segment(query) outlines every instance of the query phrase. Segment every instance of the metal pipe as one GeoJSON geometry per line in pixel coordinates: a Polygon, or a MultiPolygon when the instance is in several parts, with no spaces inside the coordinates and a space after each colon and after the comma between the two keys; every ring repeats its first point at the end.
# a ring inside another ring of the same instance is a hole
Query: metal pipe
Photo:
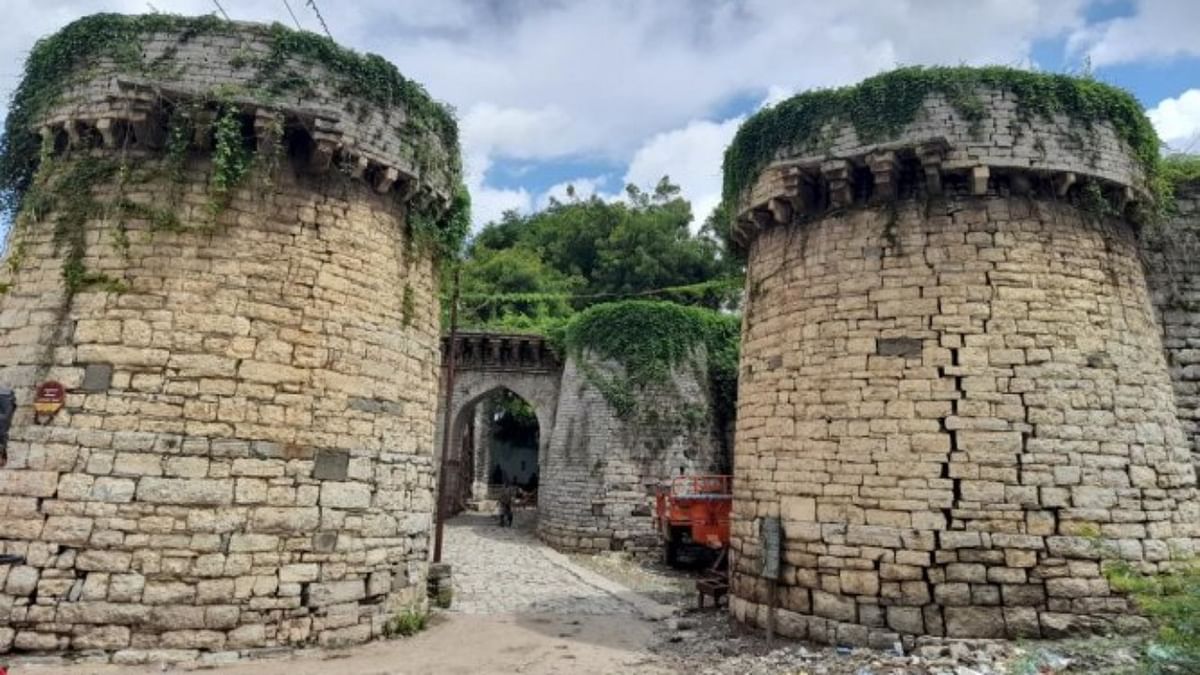
{"type": "Polygon", "coordinates": [[[456,266],[454,276],[450,322],[449,347],[446,359],[444,413],[441,455],[439,464],[435,535],[433,563],[441,562],[443,545],[444,525],[447,509],[447,478],[451,441],[452,405],[455,382],[456,350],[460,268],[456,266]]]}

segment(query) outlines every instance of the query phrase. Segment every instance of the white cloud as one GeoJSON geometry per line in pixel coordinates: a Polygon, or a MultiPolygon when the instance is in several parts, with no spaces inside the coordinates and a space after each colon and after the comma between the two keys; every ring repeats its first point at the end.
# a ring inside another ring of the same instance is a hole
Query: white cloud
{"type": "Polygon", "coordinates": [[[491,103],[484,102],[473,105],[460,119],[460,127],[464,146],[474,153],[523,159],[536,159],[559,156],[569,153],[574,149],[569,141],[572,123],[570,116],[558,107],[549,106],[536,110],[514,107],[501,107],[491,103]]]}
{"type": "MultiPolygon", "coordinates": [[[[559,145],[572,152],[629,153],[651,134],[696,118],[739,92],[762,91],[774,84],[800,87],[846,83],[898,63],[1019,62],[1027,57],[1032,39],[1073,28],[1080,0],[996,0],[974,3],[947,0],[917,2],[753,0],[622,2],[495,3],[466,0],[363,0],[324,8],[332,33],[342,43],[380,53],[464,112],[484,103],[496,111],[530,111],[567,120],[566,138],[550,140],[524,135],[505,148],[528,154],[559,145]]],[[[7,0],[6,38],[0,48],[0,63],[11,64],[11,71],[36,37],[47,34],[79,15],[100,11],[146,11],[145,0],[7,0]]],[[[275,0],[245,0],[226,6],[235,19],[291,22],[281,4],[275,0]]],[[[164,12],[211,13],[210,0],[155,0],[154,6],[164,12]]],[[[297,7],[299,18],[311,30],[317,26],[309,10],[297,7]]],[[[550,136],[565,133],[560,125],[547,130],[550,136]]]]}
{"type": "Polygon", "coordinates": [[[665,175],[669,175],[672,181],[680,186],[684,196],[692,201],[694,218],[693,228],[698,228],[720,201],[722,178],[721,170],[723,153],[744,118],[737,117],[722,122],[694,121],[681,128],[655,135],[634,154],[625,177],[625,182],[643,186],[653,186],[665,175]]]}
{"type": "Polygon", "coordinates": [[[1200,89],[1189,89],[1177,97],[1165,99],[1153,108],[1147,110],[1147,114],[1161,138],[1171,152],[1200,152],[1200,89]]]}
{"type": "Polygon", "coordinates": [[[526,213],[532,209],[534,199],[526,189],[506,189],[489,186],[485,182],[486,173],[492,163],[485,153],[467,154],[464,159],[465,171],[464,181],[471,195],[472,223],[475,230],[490,222],[499,220],[503,213],[510,210],[526,213]]]}
{"type": "Polygon", "coordinates": [[[531,211],[533,201],[530,194],[524,189],[500,189],[482,185],[470,186],[472,201],[472,216],[473,226],[477,230],[486,223],[499,220],[504,212],[512,210],[521,213],[527,213],[531,211]]]}
{"type": "MultiPolygon", "coordinates": [[[[533,208],[541,196],[522,189],[498,189],[488,183],[486,169],[499,159],[596,161],[629,164],[628,176],[652,185],[657,172],[670,174],[696,202],[698,216],[710,209],[718,192],[721,141],[733,133],[729,122],[705,122],[731,100],[772,91],[772,101],[790,91],[846,84],[902,63],[1027,63],[1034,41],[1080,29],[1083,0],[893,0],[805,0],[658,0],[654,2],[566,0],[554,2],[479,2],[475,0],[358,0],[322,5],[334,37],[348,46],[381,54],[460,111],[469,186],[473,189],[477,223],[499,215],[504,208],[533,208]]],[[[16,86],[22,58],[37,37],[49,33],[78,16],[99,11],[145,12],[145,0],[4,0],[8,22],[0,49],[0,89],[16,86]]],[[[291,22],[279,0],[245,0],[224,4],[234,19],[291,22]]],[[[152,0],[159,11],[192,14],[212,12],[211,0],[152,0]]],[[[296,1],[292,4],[306,28],[318,29],[311,12],[296,1]]]]}
{"type": "Polygon", "coordinates": [[[772,85],[767,88],[766,95],[760,107],[767,107],[772,106],[783,101],[797,93],[793,88],[780,85],[772,85]]]}
{"type": "Polygon", "coordinates": [[[606,182],[606,176],[597,176],[595,177],[582,177],[560,182],[547,189],[537,200],[537,208],[542,209],[548,206],[552,198],[562,201],[569,201],[568,188],[572,189],[576,199],[586,199],[595,196],[605,200],[610,200],[618,198],[619,194],[605,193],[601,188],[606,182]]]}
{"type": "Polygon", "coordinates": [[[1094,66],[1103,66],[1130,62],[1148,58],[1164,59],[1182,56],[1200,56],[1200,43],[1196,39],[1196,31],[1200,23],[1200,4],[1192,0],[1142,0],[1136,4],[1136,14],[1077,29],[1070,37],[1069,46],[1073,52],[1086,54],[1094,66]]]}

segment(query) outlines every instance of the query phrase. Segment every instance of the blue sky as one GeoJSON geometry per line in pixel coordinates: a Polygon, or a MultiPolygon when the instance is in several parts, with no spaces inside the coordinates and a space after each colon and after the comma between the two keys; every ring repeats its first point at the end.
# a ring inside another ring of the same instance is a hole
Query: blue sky
{"type": "MultiPolygon", "coordinates": [[[[334,38],[352,47],[381,54],[458,110],[477,224],[499,216],[505,209],[535,210],[573,183],[579,192],[616,196],[627,181],[650,186],[666,173],[682,186],[700,219],[718,202],[721,153],[743,118],[765,104],[809,88],[848,84],[902,64],[1001,64],[1060,72],[1085,71],[1131,90],[1144,104],[1161,135],[1174,149],[1200,151],[1200,39],[1200,2],[1193,0],[475,0],[318,0],[334,38]]],[[[100,11],[145,12],[146,0],[4,0],[7,24],[0,50],[0,89],[11,90],[18,80],[22,61],[33,41],[81,15],[100,11]]],[[[223,3],[234,19],[290,22],[282,0],[244,0],[223,3]]],[[[159,11],[190,14],[213,12],[212,0],[153,0],[159,11]]],[[[317,29],[315,18],[302,2],[292,2],[305,28],[317,29]]]]}

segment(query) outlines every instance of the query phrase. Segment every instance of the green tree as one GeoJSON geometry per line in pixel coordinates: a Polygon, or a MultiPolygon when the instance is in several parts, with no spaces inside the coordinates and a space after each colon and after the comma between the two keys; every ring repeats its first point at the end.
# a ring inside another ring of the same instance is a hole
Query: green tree
{"type": "Polygon", "coordinates": [[[472,257],[463,265],[460,278],[464,324],[484,325],[520,329],[534,328],[551,320],[564,318],[572,312],[572,308],[563,296],[577,291],[582,285],[582,279],[565,275],[545,264],[535,251],[525,248],[514,247],[499,249],[482,248],[473,252],[472,257]],[[509,297],[502,300],[493,299],[498,293],[509,297]]]}
{"type": "MultiPolygon", "coordinates": [[[[741,276],[740,262],[723,255],[720,241],[708,231],[693,235],[690,226],[694,218],[689,201],[682,198],[679,188],[665,177],[649,192],[629,184],[624,201],[607,202],[594,196],[583,200],[570,189],[565,200],[552,199],[545,210],[524,216],[510,211],[499,220],[484,227],[469,245],[463,268],[463,291],[465,295],[574,293],[577,297],[568,305],[563,301],[531,297],[484,303],[476,310],[465,298],[464,323],[517,327],[537,325],[591,305],[620,297],[641,296],[657,289],[692,285],[741,276]]],[[[728,286],[687,293],[653,293],[653,297],[714,308],[730,305],[737,292],[728,286]]]]}

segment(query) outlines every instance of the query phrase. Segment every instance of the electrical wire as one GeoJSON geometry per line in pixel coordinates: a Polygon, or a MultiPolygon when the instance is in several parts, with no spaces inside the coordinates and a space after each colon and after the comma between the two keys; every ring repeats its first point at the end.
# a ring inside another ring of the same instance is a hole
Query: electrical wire
{"type": "Polygon", "coordinates": [[[710,290],[732,289],[741,286],[743,282],[742,278],[731,277],[692,284],[621,293],[610,292],[585,294],[563,293],[460,293],[460,299],[482,300],[486,303],[507,301],[526,302],[544,300],[586,300],[631,298],[667,294],[695,293],[710,290]]]}
{"type": "Polygon", "coordinates": [[[221,5],[220,0],[212,0],[212,4],[217,5],[217,11],[220,12],[222,17],[226,18],[227,22],[232,22],[233,19],[230,19],[229,16],[221,5]]]}
{"type": "Polygon", "coordinates": [[[282,0],[287,10],[298,30],[303,30],[303,29],[288,0],[282,0]]]}
{"type": "Polygon", "coordinates": [[[306,5],[312,9],[318,20],[327,37],[332,40],[332,36],[324,19],[316,3],[316,0],[306,0],[306,5]]]}

